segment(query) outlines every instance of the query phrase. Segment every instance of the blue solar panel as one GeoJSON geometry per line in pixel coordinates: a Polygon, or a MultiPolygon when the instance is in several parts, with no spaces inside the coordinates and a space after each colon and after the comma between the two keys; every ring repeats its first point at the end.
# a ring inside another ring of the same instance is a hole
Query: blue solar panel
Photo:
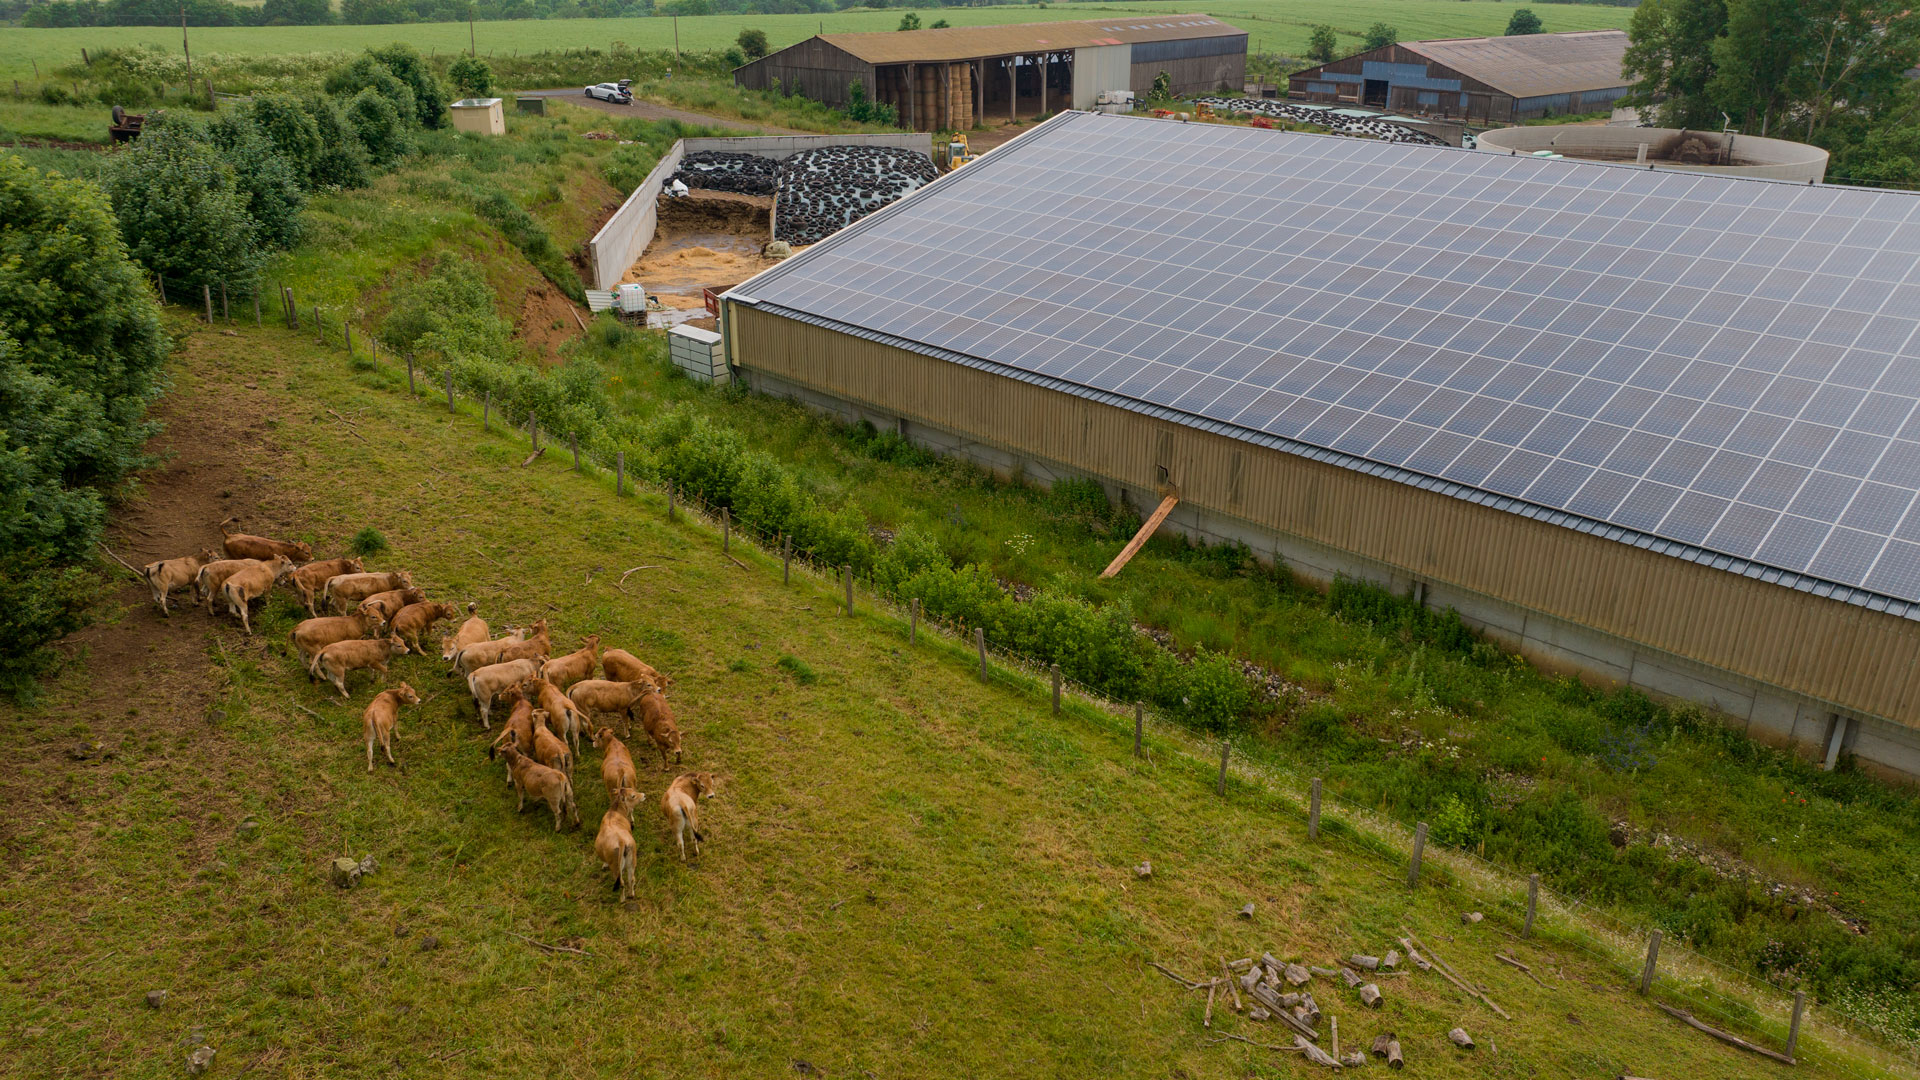
{"type": "Polygon", "coordinates": [[[1214,126],[1071,113],[790,260],[739,290],[754,302],[1055,379],[1259,437],[1279,437],[1827,581],[1920,602],[1920,197],[1902,193],[1781,184],[1214,126]]]}

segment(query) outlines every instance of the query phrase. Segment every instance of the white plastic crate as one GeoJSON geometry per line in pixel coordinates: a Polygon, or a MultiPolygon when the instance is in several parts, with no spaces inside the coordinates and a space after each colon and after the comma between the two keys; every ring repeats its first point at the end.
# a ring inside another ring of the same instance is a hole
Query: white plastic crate
{"type": "Polygon", "coordinates": [[[730,371],[724,359],[722,334],[682,324],[669,331],[669,349],[672,362],[696,382],[723,384],[730,381],[730,371]]]}

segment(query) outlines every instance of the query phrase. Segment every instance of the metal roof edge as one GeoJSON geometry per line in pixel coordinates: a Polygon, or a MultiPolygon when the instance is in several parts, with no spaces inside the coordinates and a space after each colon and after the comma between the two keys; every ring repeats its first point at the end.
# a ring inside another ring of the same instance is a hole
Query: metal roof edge
{"type": "Polygon", "coordinates": [[[1719,569],[1718,560],[1727,560],[1726,572],[1919,622],[1920,603],[1839,583],[1601,521],[1333,449],[1190,414],[1186,412],[961,353],[771,303],[761,303],[757,309],[795,321],[843,333],[1160,419],[1369,475],[1583,532],[1595,533],[1622,543],[1719,569]]]}

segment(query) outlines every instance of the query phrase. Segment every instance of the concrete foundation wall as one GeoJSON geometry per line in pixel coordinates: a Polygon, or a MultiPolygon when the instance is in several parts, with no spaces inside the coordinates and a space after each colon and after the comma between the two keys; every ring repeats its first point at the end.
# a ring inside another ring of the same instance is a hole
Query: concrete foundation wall
{"type": "MultiPolygon", "coordinates": [[[[1242,542],[1261,558],[1281,561],[1301,577],[1324,585],[1341,576],[1370,582],[1402,595],[1419,592],[1427,607],[1455,609],[1466,625],[1546,671],[1572,675],[1603,686],[1631,686],[1656,698],[1700,704],[1753,739],[1823,761],[1838,716],[1831,705],[1476,592],[1414,578],[1384,563],[1262,527],[1216,511],[1185,503],[1177,505],[1164,524],[1203,542],[1242,542]]],[[[905,418],[743,366],[735,373],[755,391],[791,400],[846,422],[866,421],[935,452],[968,460],[998,473],[1048,487],[1060,479],[1084,477],[1086,473],[960,433],[905,418]]],[[[1920,732],[1876,717],[1852,714],[1840,748],[1867,770],[1900,782],[1920,782],[1920,732]]],[[[1094,475],[1114,499],[1124,498],[1143,510],[1158,503],[1160,493],[1094,475]]]]}
{"type": "Polygon", "coordinates": [[[832,146],[874,146],[913,151],[932,156],[932,136],[927,133],[881,133],[868,134],[781,136],[702,137],[680,140],[685,153],[712,151],[750,154],[775,160],[782,160],[802,151],[832,146]]]}

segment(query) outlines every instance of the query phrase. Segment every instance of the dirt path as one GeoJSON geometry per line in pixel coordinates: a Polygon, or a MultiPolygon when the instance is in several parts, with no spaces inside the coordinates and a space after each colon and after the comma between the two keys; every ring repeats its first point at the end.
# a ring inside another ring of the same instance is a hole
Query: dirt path
{"type": "Polygon", "coordinates": [[[637,99],[630,105],[620,105],[586,96],[580,87],[516,92],[519,97],[548,98],[622,117],[650,120],[676,120],[687,124],[724,127],[761,135],[805,135],[817,133],[729,118],[725,118],[637,99]]]}

